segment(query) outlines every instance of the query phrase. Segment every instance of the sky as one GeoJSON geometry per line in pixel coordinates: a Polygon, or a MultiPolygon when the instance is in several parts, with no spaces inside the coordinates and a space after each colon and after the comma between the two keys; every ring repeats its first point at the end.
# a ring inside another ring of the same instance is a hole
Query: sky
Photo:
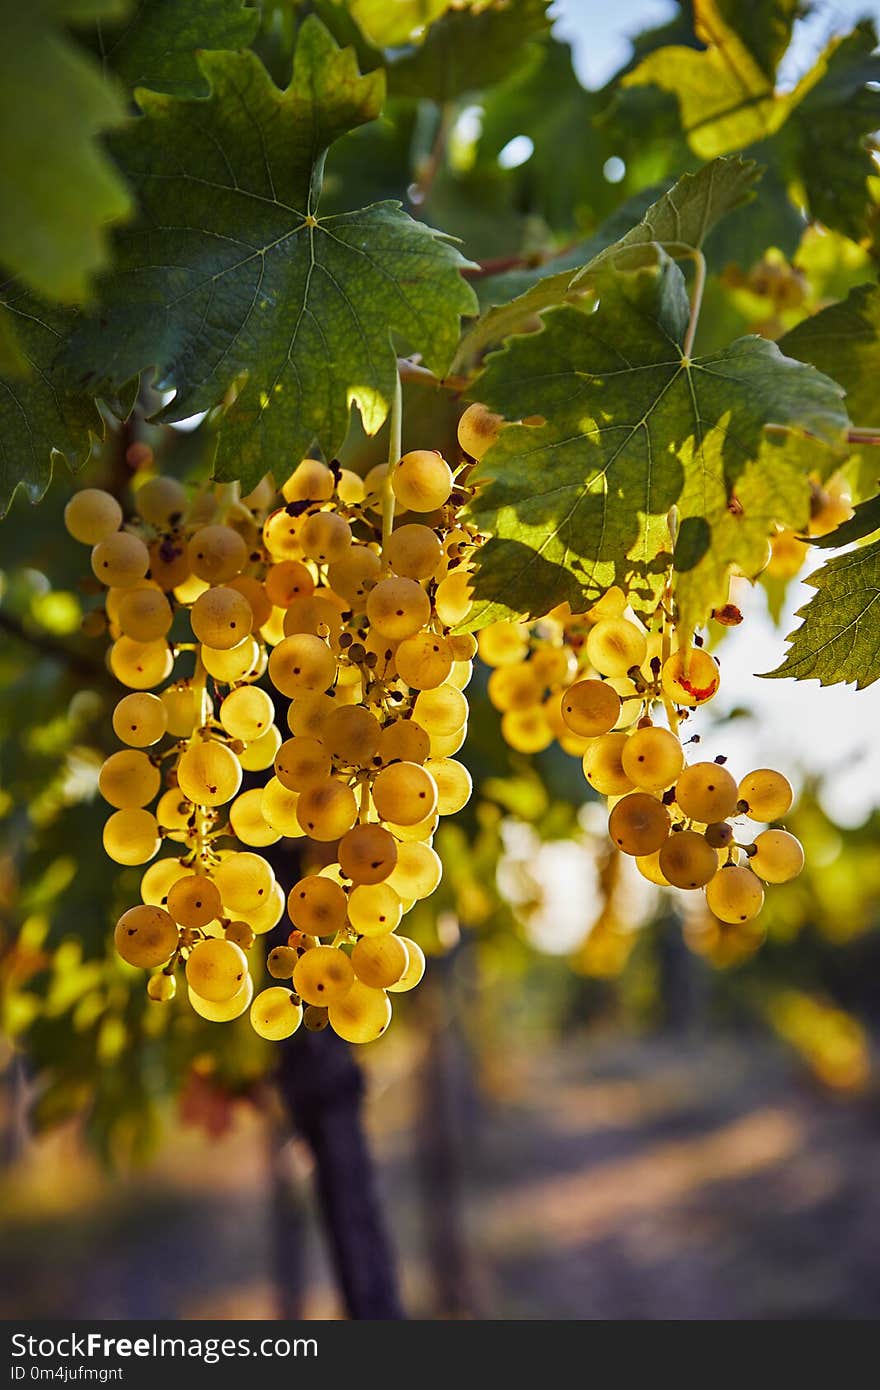
{"type": "MultiPolygon", "coordinates": [[[[777,629],[769,619],[762,589],[749,592],[743,625],[729,634],[722,649],[722,688],[717,702],[720,713],[742,706],[755,710],[756,718],[734,721],[715,734],[707,733],[705,746],[712,754],[728,753],[732,769],[743,773],[753,767],[772,765],[787,773],[794,783],[806,776],[823,778],[822,800],[830,814],[842,824],[857,825],[880,803],[880,682],[858,693],[851,687],[821,688],[816,681],[763,680],[757,675],[777,667],[785,651],[784,637],[796,626],[795,612],[815,592],[800,580],[790,587],[790,601],[777,629]]],[[[570,0],[555,0],[556,34],[572,44],[579,78],[589,86],[602,85],[630,55],[628,36],[669,19],[677,7],[666,0],[570,0]]],[[[880,5],[849,0],[826,3],[819,2],[808,19],[797,23],[793,44],[781,71],[787,84],[795,82],[828,37],[866,16],[880,20],[880,5]]],[[[880,427],[880,419],[857,422],[880,427]]]]}

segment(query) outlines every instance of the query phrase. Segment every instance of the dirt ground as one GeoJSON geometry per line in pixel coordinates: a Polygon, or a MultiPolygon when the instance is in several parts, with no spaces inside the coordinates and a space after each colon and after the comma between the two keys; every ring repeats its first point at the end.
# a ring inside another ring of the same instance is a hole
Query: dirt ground
{"type": "MultiPolygon", "coordinates": [[[[441,1193],[427,1186],[405,1081],[392,1076],[373,1088],[370,1105],[388,1217],[400,1255],[406,1305],[412,1316],[595,1319],[872,1319],[880,1313],[880,1105],[875,1093],[846,1100],[818,1091],[791,1060],[753,1041],[655,1040],[570,1045],[565,1051],[518,1060],[490,1101],[462,1100],[448,1183],[441,1193]]],[[[287,1218],[280,1224],[271,1140],[255,1117],[242,1115],[229,1137],[213,1143],[190,1130],[142,1173],[111,1180],[83,1156],[73,1135],[59,1135],[28,1151],[0,1177],[0,1316],[137,1318],[272,1317],[299,1307],[307,1318],[341,1315],[311,1198],[307,1156],[295,1144],[274,1155],[275,1169],[284,1171],[287,1218]]]]}

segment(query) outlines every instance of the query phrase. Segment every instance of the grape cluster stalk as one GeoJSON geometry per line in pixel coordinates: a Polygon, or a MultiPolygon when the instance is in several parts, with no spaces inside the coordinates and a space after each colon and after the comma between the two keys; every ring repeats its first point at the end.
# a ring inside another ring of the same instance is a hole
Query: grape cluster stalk
{"type": "Polygon", "coordinates": [[[68,502],[64,519],[70,535],[91,548],[91,565],[104,599],[83,622],[87,633],[109,635],[108,667],[125,689],[111,720],[122,747],[101,766],[98,789],[113,809],[104,829],[105,852],[120,865],[145,865],[140,898],[115,924],[115,946],[123,961],[150,972],[146,992],[155,1002],[169,1002],[183,979],[192,1009],[207,1020],[225,1023],[248,1012],[256,1033],[270,1041],[329,1026],[349,1042],[366,1043],[385,1033],[394,995],[417,986],[426,966],[420,945],[397,930],[408,910],[436,889],[443,869],[431,842],[440,817],[461,811],[472,793],[470,774],[455,756],[465,741],[475,638],[454,632],[471,610],[470,575],[480,537],[460,516],[468,497],[469,458],[453,471],[439,452],[415,449],[374,468],[366,477],[310,458],[299,463],[278,493],[267,477],[246,497],[234,486],[208,484],[196,491],[157,473],[135,484],[134,511],[126,517],[114,496],[97,489],[81,489],[68,502]],[[283,839],[299,841],[305,871],[286,898],[261,850],[283,839]],[[272,983],[255,994],[254,942],[280,924],[286,908],[291,925],[286,944],[272,946],[265,964],[272,983]],[[286,734],[277,727],[271,691],[289,701],[286,734]],[[263,784],[241,791],[243,773],[263,774],[263,784]]]}

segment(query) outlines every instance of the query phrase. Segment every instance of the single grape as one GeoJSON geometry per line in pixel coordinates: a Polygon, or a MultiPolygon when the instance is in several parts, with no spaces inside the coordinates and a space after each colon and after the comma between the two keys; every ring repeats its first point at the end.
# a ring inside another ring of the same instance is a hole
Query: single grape
{"type": "Polygon", "coordinates": [[[185,540],[179,537],[163,537],[150,542],[148,547],[150,560],[149,571],[153,581],[165,592],[175,591],[175,597],[179,597],[176,591],[190,579],[191,573],[187,546],[185,540]]]}
{"type": "Polygon", "coordinates": [[[143,586],[133,585],[127,590],[123,590],[118,607],[118,623],[123,634],[137,642],[148,643],[164,638],[172,625],[173,617],[170,605],[162,592],[151,585],[143,586]]]}
{"type": "Polygon", "coordinates": [[[748,922],[760,912],[764,899],[764,891],[759,878],[746,866],[724,865],[707,884],[706,894],[709,908],[720,920],[729,923],[748,922]]]}
{"type": "Polygon", "coordinates": [[[297,560],[285,560],[273,565],[268,569],[264,583],[266,594],[271,604],[286,610],[295,599],[312,597],[315,589],[314,578],[305,564],[297,560]]]}
{"type": "Polygon", "coordinates": [[[748,866],[759,878],[770,883],[785,883],[799,875],[804,865],[804,854],[803,847],[795,836],[783,830],[769,829],[759,834],[755,839],[756,852],[749,857],[748,866]]]}
{"type": "Polygon", "coordinates": [[[329,647],[320,637],[307,633],[300,633],[283,639],[274,649],[269,659],[269,676],[274,686],[282,694],[293,698],[305,691],[323,691],[332,685],[336,669],[336,661],[329,647]]]}
{"type": "Polygon", "coordinates": [[[272,615],[273,603],[267,592],[267,587],[256,578],[248,575],[240,575],[227,582],[226,587],[242,595],[249,605],[252,620],[251,631],[259,631],[272,615]]]}
{"type": "Polygon", "coordinates": [[[247,636],[235,647],[228,649],[216,649],[202,645],[201,657],[206,671],[221,683],[227,684],[251,678],[251,674],[260,670],[261,650],[257,641],[251,636],[247,636]]]}
{"type": "Polygon", "coordinates": [[[278,986],[263,989],[253,1000],[250,1011],[251,1025],[258,1036],[270,1041],[279,1041],[291,1036],[299,1028],[303,1018],[303,1008],[291,990],[278,986]]]}
{"type": "Polygon", "coordinates": [[[416,825],[437,810],[438,795],[437,786],[429,772],[421,765],[405,762],[396,762],[380,770],[372,785],[372,799],[380,818],[401,825],[416,825]]]}
{"type": "Polygon", "coordinates": [[[442,558],[443,552],[441,543],[436,534],[430,527],[416,523],[401,526],[394,530],[385,549],[385,558],[396,575],[414,580],[427,580],[433,575],[442,558]]]}
{"type": "Polygon", "coordinates": [[[322,511],[308,516],[302,526],[299,538],[304,554],[309,558],[321,564],[332,563],[342,559],[348,551],[352,543],[351,529],[345,519],[334,512],[322,511]]]}
{"type": "Polygon", "coordinates": [[[246,542],[234,529],[224,525],[208,525],[196,531],[189,543],[188,554],[192,572],[200,579],[211,585],[223,584],[239,575],[246,565],[248,555],[246,542]]]}
{"type": "Polygon", "coordinates": [[[328,778],[331,772],[331,758],[323,743],[311,738],[291,738],[281,744],[274,761],[275,775],[285,788],[299,792],[328,778]]]}
{"type": "Polygon", "coordinates": [[[345,997],[352,986],[355,978],[350,958],[342,951],[334,947],[321,945],[305,952],[296,965],[293,976],[294,989],[305,1002],[314,1005],[329,1006],[345,997]]]}
{"type": "Polygon", "coordinates": [[[464,570],[458,569],[451,573],[438,584],[434,598],[435,613],[444,627],[455,627],[466,620],[472,606],[473,592],[471,578],[464,570]]]}
{"type": "Polygon", "coordinates": [[[460,419],[457,430],[457,437],[462,450],[476,460],[479,461],[499,436],[504,425],[503,417],[494,413],[482,404],[476,402],[467,407],[460,419]]]}
{"type": "Polygon", "coordinates": [[[706,824],[722,821],[735,813],[737,801],[737,789],[736,782],[726,768],[714,762],[699,762],[684,769],[676,784],[676,800],[682,813],[690,819],[706,824]]]}
{"type": "Polygon", "coordinates": [[[377,718],[372,712],[358,705],[338,707],[328,715],[321,731],[321,740],[329,755],[348,766],[363,767],[371,765],[379,746],[381,735],[381,727],[377,718]]]}
{"type": "Polygon", "coordinates": [[[734,829],[727,821],[719,821],[707,824],[704,834],[707,843],[715,849],[724,849],[731,845],[734,839],[734,829]]]}
{"type": "Polygon", "coordinates": [[[201,998],[212,1003],[223,1003],[236,996],[248,975],[246,958],[241,948],[231,941],[224,939],[208,938],[196,943],[191,951],[186,964],[186,976],[189,987],[201,998]]]}
{"type": "MultiPolygon", "coordinates": [[[[167,910],[179,925],[190,928],[203,928],[223,914],[223,907],[219,890],[214,882],[200,873],[176,880],[167,893],[167,910]]],[[[197,988],[197,992],[205,994],[203,990],[197,988]]]]}
{"type": "Polygon", "coordinates": [[[161,845],[161,840],[156,817],[146,810],[135,808],[117,810],[108,819],[103,828],[103,845],[108,856],[118,864],[132,866],[146,863],[156,855],[161,845]]]}
{"type": "Polygon", "coordinates": [[[684,765],[684,754],[679,739],[671,732],[662,728],[651,726],[636,730],[629,737],[623,751],[622,762],[624,770],[635,786],[647,790],[659,791],[673,784],[681,773],[684,765]]]}
{"type": "Polygon", "coordinates": [[[100,489],[88,488],[75,493],[66,504],[64,512],[64,523],[69,535],[82,544],[93,546],[106,539],[118,530],[122,523],[123,513],[118,501],[110,494],[100,489]]]}
{"type": "Polygon", "coordinates": [[[356,977],[364,984],[374,989],[385,989],[397,983],[404,977],[409,965],[409,954],[406,946],[400,938],[391,933],[380,937],[362,937],[353,948],[351,960],[356,977]]]}
{"type": "Polygon", "coordinates": [[[155,476],[143,482],[137,489],[135,498],[138,514],[151,525],[163,529],[179,521],[186,509],[188,501],[186,489],[178,480],[170,477],[155,476]]]}
{"type": "Polygon", "coordinates": [[[290,891],[287,901],[288,913],[295,927],[311,936],[317,937],[333,935],[347,926],[347,897],[339,883],[317,874],[310,874],[299,880],[290,891]]]}
{"type": "Polygon", "coordinates": [[[372,627],[379,633],[393,640],[401,640],[416,633],[428,623],[431,615],[431,605],[428,596],[417,582],[410,579],[393,576],[381,580],[369,591],[366,602],[366,615],[372,627]]]}
{"type": "Polygon", "coordinates": [[[609,683],[591,679],[577,682],[566,690],[562,698],[561,709],[562,717],[569,729],[576,734],[586,737],[598,737],[611,731],[620,717],[621,699],[609,683]]]}
{"type": "Polygon", "coordinates": [[[427,631],[422,631],[401,641],[395,654],[395,663],[399,677],[411,688],[420,691],[432,690],[442,685],[450,675],[453,664],[449,642],[442,635],[427,631]]]}
{"type": "Polygon", "coordinates": [[[176,996],[176,981],[173,975],[168,975],[163,972],[150,978],[147,984],[147,995],[153,1002],[170,1002],[176,996]]]}
{"type": "Polygon", "coordinates": [[[339,1036],[351,1043],[364,1043],[375,1040],[386,1030],[391,1019],[392,1007],[384,991],[370,988],[357,979],[340,1001],[331,1004],[329,1008],[329,1024],[339,1036]]]}
{"type": "Polygon", "coordinates": [[[360,935],[373,937],[383,935],[396,929],[402,915],[401,898],[385,883],[355,885],[351,892],[348,903],[348,916],[353,927],[360,935]]]}
{"type": "Polygon", "coordinates": [[[222,702],[219,712],[220,723],[231,737],[246,742],[254,741],[261,737],[272,724],[274,707],[268,693],[256,686],[241,686],[232,690],[222,702]]]}
{"type": "Polygon", "coordinates": [[[244,951],[250,950],[256,940],[256,934],[247,922],[241,921],[233,921],[228,923],[224,930],[225,939],[234,943],[244,951]]]}
{"type": "Polygon", "coordinates": [[[279,923],[284,913],[285,901],[284,891],[278,881],[273,881],[268,897],[262,905],[251,910],[247,914],[247,920],[255,935],[262,935],[273,930],[279,923]]]}
{"type": "Polygon", "coordinates": [[[343,557],[329,566],[328,577],[334,591],[344,597],[349,603],[353,604],[358,612],[363,612],[367,595],[381,577],[382,571],[381,557],[378,552],[365,545],[353,544],[343,557]]]}
{"type": "Polygon", "coordinates": [[[403,901],[417,900],[429,897],[436,889],[442,879],[442,863],[439,856],[433,848],[421,842],[398,844],[396,865],[385,881],[403,901]]]}
{"type": "Polygon", "coordinates": [[[321,740],[324,725],[328,717],[337,707],[337,701],[333,696],[318,692],[303,692],[297,694],[288,709],[288,723],[291,733],[297,737],[306,737],[321,740]]]}
{"type": "Polygon", "coordinates": [[[158,685],[169,676],[173,668],[173,655],[166,641],[162,640],[146,643],[141,643],[123,635],[116,640],[110,650],[109,662],[113,674],[120,683],[134,690],[147,690],[158,685]]]}
{"type": "Polygon", "coordinates": [[[132,747],[139,749],[153,745],[164,736],[167,726],[167,710],[161,699],[147,692],[135,692],[123,697],[115,707],[112,718],[113,729],[120,741],[132,747]]]}
{"type": "Polygon", "coordinates": [[[238,793],[242,778],[242,765],[226,745],[213,740],[195,743],[185,750],[178,761],[177,770],[178,783],[183,794],[196,805],[212,807],[221,805],[231,800],[238,793]]]}
{"type": "Polygon", "coordinates": [[[290,979],[301,953],[289,946],[277,946],[268,954],[266,964],[269,975],[276,979],[290,979]]]}
{"type": "Polygon", "coordinates": [[[119,956],[130,965],[148,969],[164,965],[177,948],[179,936],[178,927],[168,913],[158,906],[144,904],[129,908],[119,919],[114,930],[114,943],[119,956]]]}
{"type": "Polygon", "coordinates": [[[393,467],[391,479],[396,499],[402,509],[417,512],[431,512],[444,505],[452,492],[453,480],[449,466],[439,453],[425,450],[416,450],[404,455],[393,467]]]}
{"type": "Polygon", "coordinates": [[[582,766],[586,780],[598,792],[603,795],[620,795],[633,790],[633,785],[623,768],[622,757],[628,736],[624,733],[616,733],[612,732],[595,739],[584,753],[582,766]]]}
{"type": "Polygon", "coordinates": [[[271,777],[261,792],[260,808],[263,819],[277,834],[292,838],[302,837],[305,833],[300,824],[298,816],[299,793],[286,788],[276,777],[271,777]]]}
{"type": "Polygon", "coordinates": [[[430,759],[425,768],[431,775],[437,785],[438,795],[437,811],[444,816],[453,815],[464,808],[470,799],[473,787],[472,778],[467,768],[461,763],[452,758],[430,759]]]}
{"type": "Polygon", "coordinates": [[[253,621],[253,610],[245,597],[235,589],[227,586],[219,586],[210,589],[197,598],[191,609],[190,616],[193,633],[198,641],[215,650],[227,651],[237,647],[251,632],[253,621]]]}
{"type": "Polygon", "coordinates": [[[237,993],[227,1000],[216,1002],[202,998],[189,986],[188,993],[190,1005],[199,1016],[211,1022],[225,1022],[234,1020],[246,1012],[253,998],[254,986],[251,976],[247,975],[237,993]]]}
{"type": "Polygon", "coordinates": [[[275,725],[270,725],[260,737],[247,745],[238,755],[239,761],[244,771],[261,771],[273,766],[274,761],[282,742],[280,731],[275,725]]]}
{"type": "Polygon", "coordinates": [[[429,735],[452,736],[466,725],[468,714],[468,702],[463,693],[455,687],[447,683],[432,690],[419,691],[413,706],[413,716],[417,722],[429,735]]]}
{"type": "Polygon", "coordinates": [[[683,889],[695,889],[705,886],[713,877],[718,870],[718,858],[716,850],[710,846],[704,836],[692,830],[684,830],[670,835],[659,854],[659,867],[670,884],[683,889]]]}
{"type": "Polygon", "coordinates": [[[659,850],[668,837],[670,828],[670,815],[664,804],[645,792],[634,792],[624,796],[612,809],[609,819],[609,834],[614,844],[625,853],[634,856],[644,856],[659,850]]]}
{"type": "Polygon", "coordinates": [[[693,647],[685,652],[679,651],[669,656],[663,665],[661,673],[661,686],[665,696],[678,706],[696,707],[712,699],[719,689],[720,681],[718,666],[710,654],[700,648],[693,647]]]}
{"type": "Polygon", "coordinates": [[[477,636],[477,646],[480,657],[487,665],[496,668],[523,663],[529,652],[529,629],[526,624],[499,621],[482,629],[477,636]]]}
{"type": "Polygon", "coordinates": [[[747,774],[739,784],[737,799],[745,803],[746,809],[745,813],[750,819],[761,822],[770,822],[779,820],[785,816],[791,807],[793,799],[793,792],[790,784],[783,774],[771,769],[758,769],[747,774]]]}
{"type": "Polygon", "coordinates": [[[338,845],[337,854],[342,873],[354,883],[378,883],[387,879],[398,863],[398,846],[392,835],[383,826],[365,823],[355,826],[343,836],[338,845]]]}
{"type": "Polygon", "coordinates": [[[641,666],[647,651],[647,639],[643,630],[625,618],[608,618],[600,621],[591,628],[587,640],[587,656],[590,663],[600,674],[610,677],[621,677],[626,675],[631,668],[641,666]]]}
{"type": "Polygon", "coordinates": [[[119,588],[128,587],[143,579],[149,569],[150,559],[149,552],[143,541],[128,532],[117,531],[97,543],[92,550],[91,564],[94,575],[106,586],[119,588]]]}
{"type": "Polygon", "coordinates": [[[329,777],[312,784],[301,793],[297,809],[297,816],[305,833],[315,840],[332,841],[341,838],[356,822],[358,811],[357,801],[350,786],[336,778],[329,777]]]}
{"type": "Polygon", "coordinates": [[[271,867],[263,857],[249,850],[230,854],[220,862],[213,871],[214,879],[225,909],[230,913],[249,921],[253,912],[269,901],[275,880],[271,867]]]}
{"type": "Polygon", "coordinates": [[[335,477],[332,470],[318,460],[303,459],[283,485],[281,491],[286,502],[303,501],[326,501],[332,498],[336,485],[335,477]]]}
{"type": "MultiPolygon", "coordinates": [[[[502,735],[506,743],[516,751],[530,755],[538,753],[549,747],[553,740],[553,732],[542,706],[538,706],[531,709],[517,710],[508,710],[502,715],[501,724],[502,735]]],[[[436,754],[438,750],[432,741],[432,753],[436,754]]]]}
{"type": "Polygon", "coordinates": [[[329,1021],[328,1009],[308,1004],[304,1010],[303,1021],[304,1025],[308,1031],[319,1032],[327,1028],[329,1021]]]}
{"type": "Polygon", "coordinates": [[[131,809],[140,808],[152,801],[158,792],[161,782],[160,772],[143,752],[131,749],[126,749],[111,755],[104,762],[99,773],[98,786],[102,797],[111,805],[120,809],[131,809]]]}

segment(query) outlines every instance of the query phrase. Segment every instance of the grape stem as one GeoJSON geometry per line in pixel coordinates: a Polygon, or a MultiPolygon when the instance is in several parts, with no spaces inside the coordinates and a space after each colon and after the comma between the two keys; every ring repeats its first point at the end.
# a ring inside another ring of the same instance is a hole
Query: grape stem
{"type": "Polygon", "coordinates": [[[690,358],[692,351],[701,308],[706,279],[706,261],[702,252],[697,249],[693,249],[690,254],[694,264],[694,279],[689,320],[683,344],[682,350],[684,358],[690,358]]]}
{"type": "MultiPolygon", "coordinates": [[[[200,644],[196,650],[195,668],[192,683],[195,724],[186,747],[192,747],[198,742],[201,730],[211,721],[211,705],[207,690],[207,672],[202,660],[200,644]]],[[[208,832],[208,818],[204,807],[195,804],[194,813],[196,840],[195,852],[197,860],[201,862],[204,858],[208,832]]]]}
{"type": "Polygon", "coordinates": [[[390,429],[387,473],[382,487],[382,543],[383,557],[392,533],[395,508],[395,497],[393,487],[393,471],[402,454],[402,387],[400,374],[398,370],[395,374],[395,381],[390,414],[390,429]]]}

